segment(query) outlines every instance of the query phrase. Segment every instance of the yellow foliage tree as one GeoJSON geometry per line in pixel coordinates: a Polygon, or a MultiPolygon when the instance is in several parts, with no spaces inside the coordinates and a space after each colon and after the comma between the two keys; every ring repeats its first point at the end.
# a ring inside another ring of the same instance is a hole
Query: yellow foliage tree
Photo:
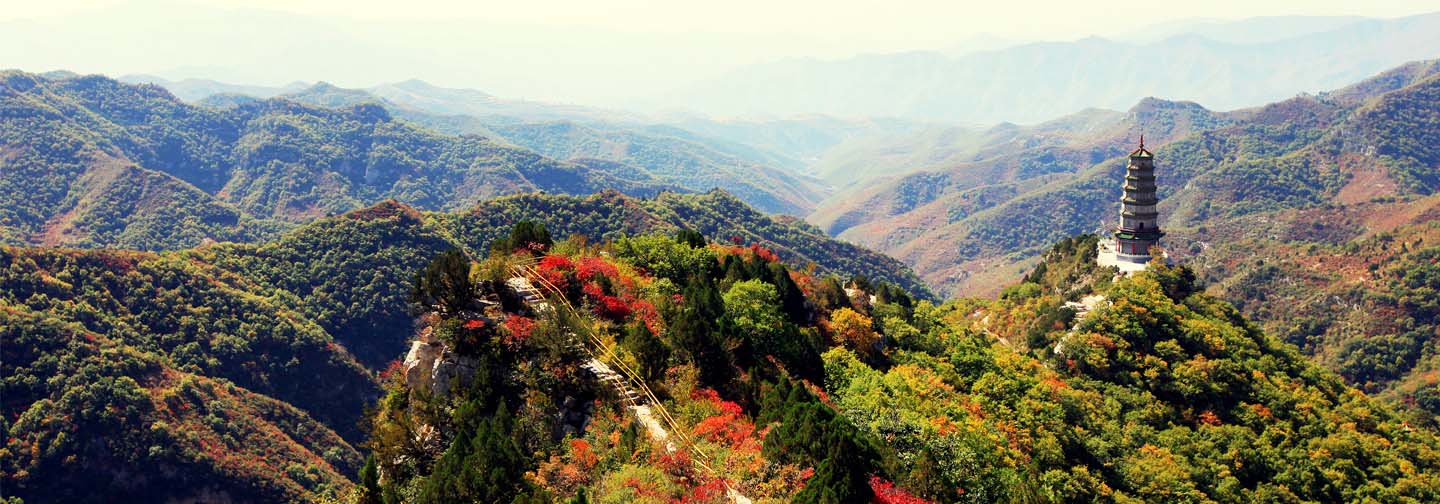
{"type": "Polygon", "coordinates": [[[873,329],[872,319],[847,307],[843,307],[830,312],[830,327],[832,336],[837,343],[853,350],[867,355],[874,352],[877,336],[873,329]]]}

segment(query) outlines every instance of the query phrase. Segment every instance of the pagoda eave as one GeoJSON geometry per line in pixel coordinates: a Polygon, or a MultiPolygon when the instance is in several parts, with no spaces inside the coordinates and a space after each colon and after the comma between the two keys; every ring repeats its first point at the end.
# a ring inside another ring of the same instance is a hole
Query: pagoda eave
{"type": "Polygon", "coordinates": [[[1160,231],[1152,231],[1118,230],[1113,234],[1116,238],[1125,240],[1146,241],[1157,241],[1166,234],[1160,231]]]}

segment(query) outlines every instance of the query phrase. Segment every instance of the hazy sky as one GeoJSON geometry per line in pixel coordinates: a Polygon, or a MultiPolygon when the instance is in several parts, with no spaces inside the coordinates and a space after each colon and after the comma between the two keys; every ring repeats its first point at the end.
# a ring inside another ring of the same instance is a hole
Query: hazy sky
{"type": "MultiPolygon", "coordinates": [[[[880,50],[933,47],[975,32],[1018,38],[1077,37],[1141,24],[1184,18],[1239,18],[1284,15],[1343,15],[1390,17],[1434,11],[1437,7],[1434,0],[1211,0],[1192,2],[1145,0],[1010,0],[1004,1],[902,0],[839,1],[833,0],[733,0],[701,2],[681,0],[528,0],[522,1],[418,0],[170,0],[177,3],[217,7],[266,9],[300,14],[382,20],[399,19],[422,20],[472,19],[489,23],[600,28],[626,32],[689,34],[697,32],[729,34],[787,34],[852,44],[859,50],[869,47],[880,50]]],[[[68,14],[105,7],[151,3],[120,0],[8,0],[0,3],[0,19],[19,19],[68,14]]]]}
{"type": "Polygon", "coordinates": [[[797,57],[833,59],[859,54],[926,49],[946,50],[994,43],[987,37],[1010,41],[1069,40],[1086,36],[1125,37],[1148,25],[1189,18],[1234,19],[1285,15],[1394,17],[1437,10],[1434,0],[1211,0],[1195,2],[1121,0],[1101,1],[1045,0],[932,1],[740,0],[697,2],[678,0],[508,0],[499,2],[443,0],[191,0],[135,1],[101,0],[0,0],[0,66],[35,71],[60,69],[111,74],[152,73],[168,77],[204,77],[272,85],[298,80],[325,80],[344,86],[363,86],[415,77],[448,86],[481,88],[503,96],[602,104],[618,103],[639,93],[658,92],[747,64],[797,57]]]}

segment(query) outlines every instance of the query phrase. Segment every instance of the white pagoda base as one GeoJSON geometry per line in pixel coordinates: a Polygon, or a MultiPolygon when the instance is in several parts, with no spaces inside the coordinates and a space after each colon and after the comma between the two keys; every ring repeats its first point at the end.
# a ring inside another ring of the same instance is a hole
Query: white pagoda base
{"type": "Polygon", "coordinates": [[[1115,249],[1113,239],[1101,239],[1097,246],[1097,264],[1102,267],[1113,266],[1118,268],[1121,274],[1127,274],[1147,269],[1152,257],[1147,255],[1120,254],[1115,249]]]}

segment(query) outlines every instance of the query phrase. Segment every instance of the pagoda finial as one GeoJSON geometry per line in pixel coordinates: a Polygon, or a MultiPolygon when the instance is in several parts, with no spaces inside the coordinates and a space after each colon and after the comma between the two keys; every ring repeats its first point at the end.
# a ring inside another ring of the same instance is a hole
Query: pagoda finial
{"type": "Polygon", "coordinates": [[[1144,141],[1144,135],[1142,132],[1140,135],[1139,146],[1139,148],[1144,149],[1145,144],[1144,141]]]}

